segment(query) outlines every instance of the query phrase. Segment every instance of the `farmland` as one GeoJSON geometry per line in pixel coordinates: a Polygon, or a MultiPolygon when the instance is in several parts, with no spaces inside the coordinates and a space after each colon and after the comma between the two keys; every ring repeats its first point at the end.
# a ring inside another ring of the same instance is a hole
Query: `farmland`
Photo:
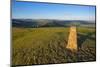
{"type": "Polygon", "coordinates": [[[95,28],[91,28],[77,27],[77,37],[78,47],[78,51],[75,53],[67,49],[66,48],[67,43],[69,34],[69,27],[51,27],[35,28],[23,28],[13,27],[12,30],[12,35],[13,33],[12,38],[13,41],[12,46],[12,59],[13,57],[12,62],[12,64],[15,65],[27,65],[44,64],[61,63],[77,62],[86,61],[95,61],[96,59],[95,52],[96,48],[95,41],[95,28]]]}

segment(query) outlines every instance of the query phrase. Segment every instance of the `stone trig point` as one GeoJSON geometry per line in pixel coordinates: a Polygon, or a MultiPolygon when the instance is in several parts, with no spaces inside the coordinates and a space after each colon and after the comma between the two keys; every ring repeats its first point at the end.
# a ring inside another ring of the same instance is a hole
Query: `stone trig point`
{"type": "Polygon", "coordinates": [[[75,26],[71,26],[70,28],[68,40],[68,44],[67,44],[66,48],[71,50],[72,51],[77,51],[77,34],[76,27],[75,26]]]}

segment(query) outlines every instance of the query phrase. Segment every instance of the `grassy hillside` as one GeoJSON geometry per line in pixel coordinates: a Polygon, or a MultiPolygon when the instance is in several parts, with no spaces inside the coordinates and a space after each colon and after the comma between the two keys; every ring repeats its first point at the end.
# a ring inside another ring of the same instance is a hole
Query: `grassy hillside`
{"type": "Polygon", "coordinates": [[[12,47],[13,49],[12,56],[13,60],[12,58],[12,64],[15,65],[21,65],[42,64],[59,63],[67,63],[71,62],[86,61],[95,61],[95,29],[93,28],[85,28],[81,27],[77,28],[77,32],[78,38],[77,37],[78,43],[79,48],[77,53],[74,53],[67,49],[66,48],[69,32],[69,28],[62,27],[58,27],[36,28],[17,28],[13,27],[12,33],[13,35],[12,39],[13,39],[12,47]]]}
{"type": "Polygon", "coordinates": [[[88,28],[80,27],[78,28],[77,29],[77,33],[78,39],[77,37],[78,42],[78,46],[79,50],[78,55],[78,61],[95,61],[96,59],[96,36],[95,32],[96,34],[95,28],[88,28]]]}
{"type": "Polygon", "coordinates": [[[52,63],[57,63],[66,62],[66,59],[64,59],[65,56],[63,47],[66,45],[67,41],[66,42],[68,35],[68,28],[13,28],[13,46],[12,44],[13,48],[13,64],[18,65],[34,64],[52,63]]]}

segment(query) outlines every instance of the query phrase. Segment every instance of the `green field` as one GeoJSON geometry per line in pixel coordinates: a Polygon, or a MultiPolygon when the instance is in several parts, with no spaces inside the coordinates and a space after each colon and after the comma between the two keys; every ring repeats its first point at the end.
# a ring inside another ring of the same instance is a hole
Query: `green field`
{"type": "Polygon", "coordinates": [[[95,61],[96,58],[95,57],[96,53],[95,55],[95,29],[93,28],[85,28],[81,27],[77,28],[77,32],[78,38],[77,37],[79,49],[77,53],[74,53],[69,50],[64,47],[66,47],[69,33],[69,28],[63,27],[55,27],[39,28],[17,28],[13,27],[12,32],[12,41],[13,39],[12,48],[12,64],[15,65],[29,65],[40,64],[44,64],[61,63],[77,62],[82,61],[95,61]]]}

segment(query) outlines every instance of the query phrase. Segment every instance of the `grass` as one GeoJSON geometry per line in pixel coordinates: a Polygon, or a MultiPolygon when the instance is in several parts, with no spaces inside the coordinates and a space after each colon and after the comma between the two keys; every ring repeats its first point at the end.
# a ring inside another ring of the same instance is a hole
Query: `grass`
{"type": "Polygon", "coordinates": [[[58,52],[62,52],[58,50],[63,48],[59,48],[59,46],[63,47],[65,46],[67,41],[66,42],[68,35],[68,28],[22,28],[24,29],[17,28],[13,28],[13,59],[14,57],[13,64],[16,65],[32,64],[36,64],[51,63],[59,63],[57,62],[61,63],[64,59],[61,59],[61,61],[59,55],[57,55],[58,52]],[[58,59],[58,61],[56,61],[57,57],[58,59]],[[55,58],[56,58],[56,59],[52,59],[55,58]],[[24,61],[19,61],[22,60],[24,61]]]}
{"type": "Polygon", "coordinates": [[[78,37],[77,39],[78,41],[78,45],[79,49],[78,56],[78,61],[95,61],[96,59],[96,37],[95,28],[88,28],[80,27],[77,29],[78,35],[77,33],[78,37]]]}
{"type": "Polygon", "coordinates": [[[69,28],[61,27],[38,28],[17,28],[13,27],[12,32],[13,36],[12,37],[13,41],[12,46],[13,51],[12,54],[12,65],[27,65],[44,64],[61,63],[77,62],[82,61],[95,61],[96,58],[95,57],[96,53],[95,55],[95,29],[87,28],[82,28],[84,27],[77,28],[78,36],[78,46],[80,46],[80,48],[79,48],[77,53],[74,53],[69,50],[64,47],[66,47],[69,33],[69,28]]]}
{"type": "Polygon", "coordinates": [[[77,30],[78,34],[77,33],[78,37],[78,45],[80,45],[84,47],[85,46],[91,46],[95,47],[96,45],[95,46],[96,41],[95,43],[96,40],[95,37],[96,33],[95,32],[95,28],[90,29],[92,28],[83,28],[79,27],[77,30]]]}

